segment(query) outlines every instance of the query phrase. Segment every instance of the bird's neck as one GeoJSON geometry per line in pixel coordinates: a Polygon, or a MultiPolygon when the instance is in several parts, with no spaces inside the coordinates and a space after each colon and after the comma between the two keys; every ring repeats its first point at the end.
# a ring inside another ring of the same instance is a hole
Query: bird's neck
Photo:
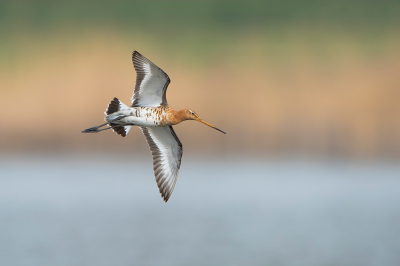
{"type": "Polygon", "coordinates": [[[183,109],[178,111],[172,110],[169,113],[169,118],[170,122],[174,125],[186,120],[187,120],[186,111],[186,109],[183,109]]]}

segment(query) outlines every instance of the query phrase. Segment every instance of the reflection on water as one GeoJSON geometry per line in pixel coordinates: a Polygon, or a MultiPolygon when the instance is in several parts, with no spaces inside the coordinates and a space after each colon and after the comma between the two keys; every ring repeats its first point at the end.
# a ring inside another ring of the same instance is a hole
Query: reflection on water
{"type": "Polygon", "coordinates": [[[7,265],[184,265],[400,265],[400,168],[392,165],[369,165],[337,163],[267,162],[243,162],[239,160],[210,162],[210,160],[184,161],[176,188],[169,202],[164,204],[159,194],[152,172],[151,162],[131,160],[118,161],[75,159],[19,158],[1,160],[0,168],[0,265],[7,265]]]}

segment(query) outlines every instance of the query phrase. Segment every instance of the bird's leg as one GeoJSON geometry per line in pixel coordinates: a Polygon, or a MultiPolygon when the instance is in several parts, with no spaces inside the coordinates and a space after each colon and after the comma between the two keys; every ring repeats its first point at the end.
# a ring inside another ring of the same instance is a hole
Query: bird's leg
{"type": "Polygon", "coordinates": [[[84,130],[86,131],[81,131],[84,133],[95,133],[106,130],[114,128],[119,126],[121,125],[114,125],[116,126],[107,127],[109,128],[98,129],[95,131],[91,132],[84,130]]]}
{"type": "Polygon", "coordinates": [[[82,133],[96,133],[105,130],[113,128],[120,125],[118,125],[109,127],[110,128],[98,129],[108,124],[114,123],[113,122],[121,119],[127,117],[127,115],[123,116],[120,116],[113,120],[109,122],[102,124],[98,126],[93,127],[83,130],[82,133]]]}
{"type": "Polygon", "coordinates": [[[98,126],[93,127],[83,130],[82,133],[96,133],[100,131],[99,128],[108,124],[110,123],[105,123],[103,124],[102,124],[98,126]]]}

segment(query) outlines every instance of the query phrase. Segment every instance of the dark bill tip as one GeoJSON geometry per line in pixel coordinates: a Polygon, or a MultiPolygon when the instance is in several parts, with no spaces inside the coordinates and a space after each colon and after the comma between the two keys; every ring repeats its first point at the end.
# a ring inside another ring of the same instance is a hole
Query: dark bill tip
{"type": "Polygon", "coordinates": [[[215,127],[213,128],[215,129],[225,134],[227,133],[215,127]]]}

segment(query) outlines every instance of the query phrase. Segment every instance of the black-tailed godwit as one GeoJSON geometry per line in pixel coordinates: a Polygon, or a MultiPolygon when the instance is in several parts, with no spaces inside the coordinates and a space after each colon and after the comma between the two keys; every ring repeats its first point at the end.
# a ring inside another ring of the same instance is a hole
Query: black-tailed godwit
{"type": "Polygon", "coordinates": [[[159,190],[165,202],[167,202],[171,195],[175,185],[180,167],[182,154],[182,144],[175,133],[172,126],[186,120],[195,120],[203,123],[225,134],[225,132],[215,127],[201,119],[194,111],[187,109],[176,111],[169,106],[166,99],[166,93],[170,80],[167,74],[153,63],[135,50],[132,55],[133,64],[137,74],[136,82],[131,106],[129,107],[116,98],[111,101],[105,113],[107,123],[86,129],[82,133],[96,133],[104,130],[111,129],[115,132],[123,137],[127,135],[132,126],[138,126],[144,135],[150,148],[153,158],[153,167],[156,180],[159,190]],[[101,127],[108,125],[110,127],[103,128],[101,127]]]}

